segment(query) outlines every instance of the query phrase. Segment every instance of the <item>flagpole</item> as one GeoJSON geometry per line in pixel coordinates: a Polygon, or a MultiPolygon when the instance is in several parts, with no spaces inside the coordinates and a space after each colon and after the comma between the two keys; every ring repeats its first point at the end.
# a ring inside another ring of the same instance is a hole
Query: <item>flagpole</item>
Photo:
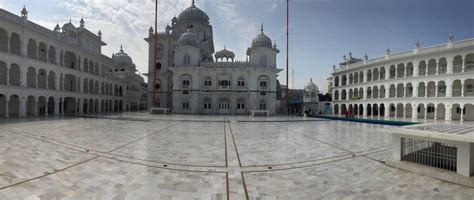
{"type": "Polygon", "coordinates": [[[289,63],[289,0],[287,0],[286,3],[287,3],[286,8],[286,106],[288,114],[290,114],[289,103],[289,63]]]}
{"type": "Polygon", "coordinates": [[[157,51],[157,20],[158,14],[157,16],[158,8],[158,0],[155,0],[155,22],[154,37],[154,41],[153,60],[153,82],[152,88],[153,88],[152,100],[153,100],[152,104],[155,108],[156,107],[158,106],[156,100],[156,81],[157,71],[156,67],[157,51]]]}

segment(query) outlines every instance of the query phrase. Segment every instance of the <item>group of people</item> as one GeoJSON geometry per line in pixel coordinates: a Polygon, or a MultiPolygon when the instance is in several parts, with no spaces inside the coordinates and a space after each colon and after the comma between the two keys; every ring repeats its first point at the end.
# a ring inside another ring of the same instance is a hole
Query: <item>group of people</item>
{"type": "Polygon", "coordinates": [[[345,113],[345,117],[348,118],[354,118],[355,116],[354,111],[352,107],[350,107],[345,113]]]}

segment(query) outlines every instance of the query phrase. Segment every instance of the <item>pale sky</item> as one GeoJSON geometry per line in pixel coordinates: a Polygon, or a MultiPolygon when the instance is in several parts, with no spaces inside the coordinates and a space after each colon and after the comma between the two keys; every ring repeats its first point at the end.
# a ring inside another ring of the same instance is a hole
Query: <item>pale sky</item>
{"type": "MultiPolygon", "coordinates": [[[[311,78],[324,92],[326,88],[326,80],[330,75],[333,65],[339,63],[343,55],[352,52],[354,57],[361,57],[367,52],[369,59],[383,55],[386,48],[390,48],[393,53],[414,48],[415,41],[419,41],[423,47],[447,42],[447,36],[451,31],[455,36],[455,41],[474,37],[474,1],[470,0],[324,0],[290,0],[290,87],[292,82],[291,70],[295,71],[294,88],[303,88],[311,78]]],[[[121,44],[134,61],[141,73],[147,72],[148,48],[143,38],[147,37],[149,27],[154,24],[154,0],[0,0],[0,7],[18,15],[23,6],[27,6],[30,20],[51,29],[58,23],[62,25],[72,19],[73,24],[78,25],[80,18],[84,17],[88,29],[96,34],[100,29],[103,34],[103,39],[108,45],[103,48],[103,54],[110,56],[119,50],[121,44]]],[[[278,56],[277,68],[285,68],[285,0],[196,0],[196,5],[208,14],[214,31],[214,40],[216,51],[220,50],[225,46],[236,53],[237,60],[245,60],[245,53],[252,40],[259,32],[260,24],[264,23],[266,34],[276,42],[281,52],[278,56]]],[[[191,5],[191,0],[159,0],[159,31],[164,31],[165,24],[170,24],[172,18],[191,5]]],[[[286,84],[284,71],[279,74],[280,84],[286,84]]]]}

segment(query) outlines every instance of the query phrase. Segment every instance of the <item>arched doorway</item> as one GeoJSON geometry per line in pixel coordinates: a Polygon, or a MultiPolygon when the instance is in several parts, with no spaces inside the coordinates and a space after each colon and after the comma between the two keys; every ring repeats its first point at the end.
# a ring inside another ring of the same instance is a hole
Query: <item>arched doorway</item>
{"type": "Polygon", "coordinates": [[[396,117],[400,118],[404,117],[404,105],[402,103],[398,103],[396,107],[396,117]]]}
{"type": "Polygon", "coordinates": [[[466,104],[464,107],[464,118],[463,116],[464,121],[474,121],[474,105],[472,104],[466,104]]]}
{"type": "Polygon", "coordinates": [[[54,97],[49,97],[48,102],[48,114],[51,115],[55,113],[55,102],[54,97]]]}
{"type": "Polygon", "coordinates": [[[34,96],[30,96],[27,98],[26,105],[26,112],[27,116],[31,116],[35,115],[36,109],[35,101],[35,97],[34,96]]]}
{"type": "Polygon", "coordinates": [[[6,96],[4,94],[0,94],[0,116],[6,116],[7,113],[6,112],[7,105],[6,104],[6,96]]]}
{"type": "Polygon", "coordinates": [[[19,96],[15,95],[11,95],[8,104],[8,112],[9,116],[17,116],[19,115],[20,101],[19,96]]]}
{"type": "Polygon", "coordinates": [[[46,113],[46,106],[47,106],[46,102],[46,98],[44,96],[40,96],[38,99],[37,104],[37,111],[39,115],[45,115],[46,113]]]}
{"type": "Polygon", "coordinates": [[[461,115],[462,111],[462,109],[460,105],[458,104],[453,104],[451,111],[451,119],[454,120],[460,120],[461,115]]]}
{"type": "Polygon", "coordinates": [[[72,114],[76,113],[76,99],[71,97],[68,97],[64,99],[64,108],[63,110],[65,114],[72,114]]]}

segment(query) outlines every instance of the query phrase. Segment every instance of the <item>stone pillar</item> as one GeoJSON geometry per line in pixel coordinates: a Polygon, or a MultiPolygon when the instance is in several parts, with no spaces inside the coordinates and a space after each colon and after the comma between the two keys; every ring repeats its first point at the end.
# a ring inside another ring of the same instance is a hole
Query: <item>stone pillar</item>
{"type": "Polygon", "coordinates": [[[438,104],[435,104],[434,107],[435,111],[434,109],[434,120],[437,120],[437,117],[439,112],[438,108],[438,104]]]}
{"type": "Polygon", "coordinates": [[[11,33],[6,33],[8,34],[7,37],[7,52],[11,53],[10,41],[11,37],[10,38],[11,33]]]}
{"type": "Polygon", "coordinates": [[[454,57],[452,56],[448,56],[447,59],[447,74],[452,74],[453,72],[453,67],[454,57]]]}
{"type": "Polygon", "coordinates": [[[450,121],[452,120],[451,116],[452,112],[452,108],[450,104],[447,104],[445,108],[445,120],[450,121]]]}
{"type": "Polygon", "coordinates": [[[438,82],[435,82],[435,95],[433,96],[438,97],[438,92],[439,94],[438,89],[439,91],[438,86],[438,82]]]}
{"type": "Polygon", "coordinates": [[[452,88],[453,86],[450,80],[449,83],[447,80],[446,89],[446,97],[452,97],[452,88]]]}
{"type": "Polygon", "coordinates": [[[425,107],[424,113],[425,111],[424,117],[425,121],[427,119],[428,111],[428,104],[426,104],[425,107]]]}
{"type": "Polygon", "coordinates": [[[82,80],[80,76],[78,76],[77,79],[77,92],[80,93],[85,89],[80,87],[82,87],[82,80]]]}
{"type": "Polygon", "coordinates": [[[400,135],[396,134],[392,134],[393,140],[392,152],[393,160],[396,161],[401,161],[401,139],[400,135]]]}
{"type": "Polygon", "coordinates": [[[413,83],[413,93],[412,97],[418,97],[418,91],[419,83],[413,83]]]}
{"type": "Polygon", "coordinates": [[[387,108],[386,106],[385,111],[384,115],[386,115],[383,117],[387,118],[390,118],[390,114],[391,110],[390,104],[387,104],[387,108]]]}
{"type": "Polygon", "coordinates": [[[474,143],[464,142],[460,142],[460,143],[456,145],[457,149],[457,173],[463,176],[469,177],[474,174],[474,143]]]}
{"type": "Polygon", "coordinates": [[[19,116],[22,117],[26,116],[26,102],[24,97],[19,96],[19,103],[20,105],[19,116]]]}
{"type": "Polygon", "coordinates": [[[46,81],[45,89],[46,87],[46,89],[50,89],[49,86],[49,71],[46,70],[45,75],[46,79],[45,77],[46,81]]]}
{"type": "Polygon", "coordinates": [[[435,64],[436,68],[435,67],[436,71],[435,69],[435,75],[439,75],[439,61],[437,60],[435,60],[435,64]]]}
{"type": "Polygon", "coordinates": [[[461,81],[461,93],[460,97],[464,97],[464,82],[461,81]]]}
{"type": "Polygon", "coordinates": [[[60,103],[61,99],[59,98],[55,98],[55,102],[54,103],[55,107],[54,112],[55,115],[59,115],[60,114],[59,109],[60,111],[60,103]]]}
{"type": "MultiPolygon", "coordinates": [[[[407,105],[402,104],[403,106],[401,114],[401,116],[396,116],[398,117],[405,118],[406,112],[405,114],[406,106],[407,105]]],[[[398,115],[398,111],[397,109],[397,113],[398,115]]]]}
{"type": "Polygon", "coordinates": [[[36,74],[35,81],[34,86],[35,84],[35,88],[39,88],[39,79],[38,81],[39,70],[36,74]]]}
{"type": "Polygon", "coordinates": [[[79,112],[77,113],[81,114],[85,113],[83,112],[84,108],[83,110],[84,106],[84,103],[82,102],[81,101],[78,97],[77,102],[79,106],[79,112]]]}
{"type": "Polygon", "coordinates": [[[7,97],[6,98],[5,104],[6,102],[5,106],[6,104],[5,109],[5,117],[8,118],[9,116],[9,99],[10,97],[9,96],[7,97]]]}
{"type": "Polygon", "coordinates": [[[46,99],[45,113],[45,116],[48,116],[49,108],[48,99],[46,99]]]}
{"type": "Polygon", "coordinates": [[[412,119],[417,119],[418,117],[418,105],[415,103],[411,104],[413,105],[412,110],[412,119]]]}
{"type": "Polygon", "coordinates": [[[461,122],[464,121],[464,111],[465,107],[464,109],[465,105],[460,105],[461,112],[460,115],[460,120],[461,122]]]}
{"type": "Polygon", "coordinates": [[[425,84],[425,89],[424,94],[425,92],[424,97],[429,97],[427,96],[428,94],[428,84],[425,84]]]}
{"type": "Polygon", "coordinates": [[[56,77],[54,78],[56,78],[55,85],[56,90],[60,91],[61,90],[60,86],[60,82],[62,75],[62,73],[58,73],[56,77]]]}
{"type": "Polygon", "coordinates": [[[462,68],[461,73],[464,73],[465,71],[465,58],[462,58],[462,68]]]}
{"type": "Polygon", "coordinates": [[[38,102],[36,98],[35,97],[34,104],[34,116],[38,116],[38,102]]]}
{"type": "Polygon", "coordinates": [[[413,75],[414,77],[418,77],[419,75],[419,62],[417,61],[415,61],[414,65],[413,63],[414,68],[413,75]]]}
{"type": "Polygon", "coordinates": [[[27,87],[27,69],[23,68],[20,67],[20,86],[27,87]]]}
{"type": "Polygon", "coordinates": [[[6,85],[10,85],[10,79],[9,81],[10,76],[9,78],[10,75],[10,71],[9,73],[10,69],[11,66],[7,64],[6,77],[6,85]]]}

